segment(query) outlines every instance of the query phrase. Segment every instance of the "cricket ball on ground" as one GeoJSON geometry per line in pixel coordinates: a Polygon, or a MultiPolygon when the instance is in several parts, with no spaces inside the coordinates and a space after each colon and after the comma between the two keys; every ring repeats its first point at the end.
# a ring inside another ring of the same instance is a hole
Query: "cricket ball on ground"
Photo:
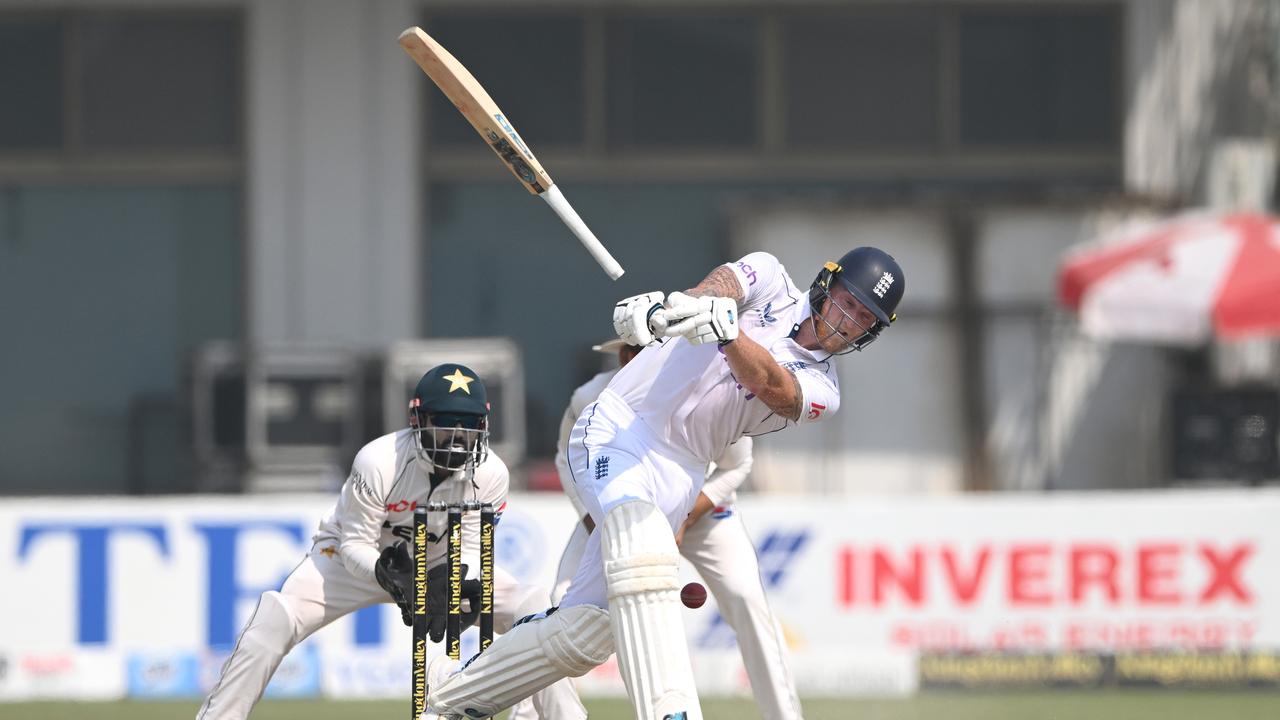
{"type": "Polygon", "coordinates": [[[687,607],[693,609],[701,607],[707,601],[707,591],[704,586],[696,582],[690,582],[683,587],[680,594],[680,598],[683,604],[687,607]]]}

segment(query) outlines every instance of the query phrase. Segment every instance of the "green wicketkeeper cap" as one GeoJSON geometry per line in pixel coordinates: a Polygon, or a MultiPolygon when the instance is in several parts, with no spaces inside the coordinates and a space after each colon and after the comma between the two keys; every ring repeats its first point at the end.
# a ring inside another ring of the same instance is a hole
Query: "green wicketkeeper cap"
{"type": "Polygon", "coordinates": [[[416,387],[410,405],[411,410],[429,415],[456,414],[483,416],[488,415],[489,407],[485,387],[477,373],[460,364],[446,363],[431,369],[421,378],[416,387]]]}

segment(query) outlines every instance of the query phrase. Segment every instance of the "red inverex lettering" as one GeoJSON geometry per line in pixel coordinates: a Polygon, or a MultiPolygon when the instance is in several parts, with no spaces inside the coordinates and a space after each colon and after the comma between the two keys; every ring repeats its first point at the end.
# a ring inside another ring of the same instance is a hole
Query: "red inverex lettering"
{"type": "Polygon", "coordinates": [[[1047,542],[1016,542],[1000,545],[988,543],[972,547],[923,543],[900,547],[844,545],[836,550],[836,601],[845,608],[861,603],[875,607],[895,605],[920,606],[946,604],[964,608],[980,602],[999,603],[1012,608],[1101,605],[1172,606],[1224,602],[1251,606],[1255,597],[1247,582],[1246,569],[1257,549],[1253,542],[1241,541],[1226,545],[1203,543],[1192,545],[1167,540],[1135,543],[1089,542],[1058,544],[1047,542]],[[1189,585],[1204,576],[1201,587],[1189,585]]]}
{"type": "Polygon", "coordinates": [[[961,573],[958,569],[956,554],[952,547],[944,547],[941,552],[941,556],[950,587],[953,591],[954,596],[960,605],[969,605],[973,603],[983,580],[991,550],[989,546],[983,545],[979,549],[971,571],[967,578],[961,577],[961,573]]]}
{"type": "Polygon", "coordinates": [[[1137,595],[1139,603],[1157,605],[1175,605],[1183,600],[1176,584],[1182,547],[1173,543],[1153,543],[1139,546],[1137,552],[1137,595]]]}
{"type": "Polygon", "coordinates": [[[1252,543],[1239,543],[1231,550],[1229,555],[1221,555],[1211,546],[1206,543],[1199,547],[1200,554],[1208,564],[1211,576],[1199,598],[1200,604],[1207,604],[1220,594],[1229,593],[1241,604],[1250,604],[1252,597],[1238,576],[1242,564],[1254,551],[1252,543]]]}
{"type": "Polygon", "coordinates": [[[924,600],[923,567],[923,549],[916,548],[909,552],[909,568],[901,571],[897,568],[886,550],[882,548],[876,548],[872,552],[873,581],[872,585],[874,601],[877,605],[882,603],[886,595],[885,588],[890,582],[901,590],[905,599],[912,604],[918,605],[924,600]]]}
{"type": "Polygon", "coordinates": [[[1072,547],[1070,554],[1071,572],[1071,599],[1078,604],[1085,600],[1086,589],[1092,584],[1102,588],[1107,599],[1114,604],[1120,600],[1120,591],[1117,579],[1118,555],[1113,548],[1101,545],[1081,545],[1072,547]]]}
{"type": "Polygon", "coordinates": [[[837,555],[837,583],[839,595],[839,603],[843,606],[852,606],[856,601],[854,580],[855,574],[855,553],[852,547],[845,546],[840,549],[837,555]]]}
{"type": "Polygon", "coordinates": [[[1018,544],[1011,547],[1009,551],[1008,600],[1011,605],[1026,605],[1041,606],[1050,604],[1052,600],[1049,590],[1043,585],[1048,576],[1047,561],[1050,557],[1051,547],[1046,543],[1038,544],[1018,544]]]}

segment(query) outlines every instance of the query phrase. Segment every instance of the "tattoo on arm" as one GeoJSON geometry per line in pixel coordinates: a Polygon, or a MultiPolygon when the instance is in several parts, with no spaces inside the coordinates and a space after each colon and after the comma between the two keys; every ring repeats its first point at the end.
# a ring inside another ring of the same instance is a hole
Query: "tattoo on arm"
{"type": "Polygon", "coordinates": [[[745,296],[741,283],[731,269],[722,265],[713,270],[695,287],[686,291],[686,294],[694,297],[713,296],[733,298],[737,302],[742,302],[745,296]]]}
{"type": "Polygon", "coordinates": [[[797,376],[794,372],[788,372],[788,376],[793,387],[794,398],[791,404],[783,414],[789,420],[794,421],[798,421],[802,410],[803,394],[801,386],[797,376]]]}

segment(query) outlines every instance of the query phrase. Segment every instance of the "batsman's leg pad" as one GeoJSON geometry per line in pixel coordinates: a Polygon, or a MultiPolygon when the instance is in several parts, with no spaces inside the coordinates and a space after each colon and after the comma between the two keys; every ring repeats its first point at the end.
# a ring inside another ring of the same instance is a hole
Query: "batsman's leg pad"
{"type": "Polygon", "coordinates": [[[701,720],[702,716],[696,693],[679,606],[678,553],[669,522],[654,504],[629,500],[607,511],[603,525],[602,547],[612,626],[620,671],[636,710],[637,720],[662,720],[665,716],[701,720]]]}
{"type": "Polygon", "coordinates": [[[605,661],[613,651],[613,640],[607,611],[591,605],[580,605],[562,609],[546,617],[517,625],[497,640],[461,671],[429,691],[428,706],[441,716],[486,717],[491,716],[563,678],[580,676],[605,661]]]}

